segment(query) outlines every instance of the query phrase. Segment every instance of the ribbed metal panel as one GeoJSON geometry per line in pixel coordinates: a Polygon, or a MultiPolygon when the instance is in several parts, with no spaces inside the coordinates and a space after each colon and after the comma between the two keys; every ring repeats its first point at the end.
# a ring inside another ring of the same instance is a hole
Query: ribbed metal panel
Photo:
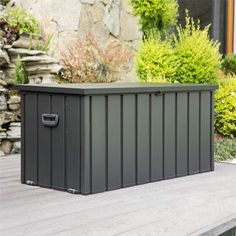
{"type": "Polygon", "coordinates": [[[97,95],[81,96],[61,94],[29,93],[22,94],[23,116],[23,129],[22,176],[22,182],[30,181],[39,186],[85,194],[96,193],[166,179],[213,170],[213,91],[182,92],[168,92],[164,93],[97,95]],[[59,124],[55,127],[46,127],[42,122],[43,113],[55,114],[59,115],[59,124]]]}

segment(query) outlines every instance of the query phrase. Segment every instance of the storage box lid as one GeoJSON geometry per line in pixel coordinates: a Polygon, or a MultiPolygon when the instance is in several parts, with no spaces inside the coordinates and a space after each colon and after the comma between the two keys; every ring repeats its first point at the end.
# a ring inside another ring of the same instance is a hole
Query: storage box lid
{"type": "Polygon", "coordinates": [[[73,94],[84,95],[107,94],[116,94],[139,93],[150,93],[171,92],[206,91],[214,91],[219,87],[216,85],[192,84],[172,84],[150,83],[94,83],[92,84],[44,84],[34,85],[30,84],[24,85],[17,85],[16,88],[23,92],[23,91],[28,92],[33,92],[54,93],[73,94]]]}

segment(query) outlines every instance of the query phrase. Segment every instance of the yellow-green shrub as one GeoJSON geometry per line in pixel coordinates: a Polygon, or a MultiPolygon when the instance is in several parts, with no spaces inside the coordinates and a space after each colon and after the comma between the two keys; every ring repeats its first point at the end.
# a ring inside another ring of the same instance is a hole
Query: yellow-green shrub
{"type": "Polygon", "coordinates": [[[159,38],[153,38],[140,42],[140,44],[136,56],[136,72],[139,77],[141,81],[148,82],[162,82],[170,80],[175,76],[176,70],[178,66],[177,58],[176,57],[172,46],[169,41],[163,41],[159,38]]]}
{"type": "Polygon", "coordinates": [[[208,34],[209,26],[202,30],[201,31],[199,21],[196,25],[191,17],[190,19],[187,13],[186,20],[186,25],[183,29],[181,26],[177,27],[177,35],[175,38],[175,47],[176,55],[180,64],[179,68],[176,71],[175,77],[172,78],[172,82],[189,83],[199,84],[202,83],[216,83],[217,81],[221,63],[221,56],[219,52],[219,43],[214,41],[210,39],[208,34]]]}
{"type": "Polygon", "coordinates": [[[178,4],[177,0],[130,0],[130,2],[133,7],[133,11],[135,15],[139,17],[139,22],[141,26],[141,29],[144,34],[146,38],[150,36],[151,35],[168,30],[168,28],[175,25],[176,23],[176,19],[178,15],[178,4]]]}
{"type": "Polygon", "coordinates": [[[221,80],[219,90],[216,92],[215,97],[215,111],[216,115],[215,120],[215,128],[216,132],[225,136],[232,137],[236,137],[236,79],[226,79],[222,81],[221,80]]]}

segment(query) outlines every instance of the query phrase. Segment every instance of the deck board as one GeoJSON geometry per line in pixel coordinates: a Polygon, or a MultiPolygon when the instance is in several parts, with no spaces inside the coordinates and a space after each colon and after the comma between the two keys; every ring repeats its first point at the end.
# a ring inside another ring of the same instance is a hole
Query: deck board
{"type": "Polygon", "coordinates": [[[63,192],[24,185],[20,184],[20,159],[17,155],[15,156],[0,158],[0,235],[8,236],[28,235],[37,236],[52,235],[65,236],[76,235],[101,236],[120,235],[124,236],[163,235],[198,235],[212,228],[221,222],[232,219],[236,217],[236,165],[222,164],[216,164],[216,170],[212,172],[180,178],[127,188],[118,190],[89,196],[73,195],[63,192]]]}

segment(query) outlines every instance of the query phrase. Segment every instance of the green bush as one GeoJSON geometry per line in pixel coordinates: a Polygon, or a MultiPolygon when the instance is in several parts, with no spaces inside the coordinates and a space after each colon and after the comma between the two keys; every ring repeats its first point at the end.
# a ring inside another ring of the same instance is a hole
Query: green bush
{"type": "Polygon", "coordinates": [[[28,33],[39,34],[40,30],[38,21],[35,18],[32,14],[28,13],[26,9],[21,5],[20,7],[7,8],[7,9],[1,17],[1,21],[2,21],[6,22],[9,27],[14,29],[18,31],[19,34],[28,33]]]}
{"type": "Polygon", "coordinates": [[[20,61],[20,56],[18,56],[17,59],[16,66],[14,74],[13,79],[14,84],[25,84],[29,83],[28,75],[25,69],[25,65],[24,63],[20,61]]]}
{"type": "Polygon", "coordinates": [[[173,48],[171,44],[168,40],[163,41],[159,38],[152,38],[141,42],[136,55],[136,72],[139,77],[141,81],[148,82],[164,82],[172,79],[175,75],[178,64],[173,48]]]}
{"type": "Polygon", "coordinates": [[[218,161],[232,160],[232,159],[236,158],[236,139],[225,139],[223,140],[218,140],[215,144],[215,159],[218,161]]]}
{"type": "Polygon", "coordinates": [[[225,136],[232,137],[236,137],[236,79],[226,79],[222,81],[221,81],[219,89],[216,93],[215,96],[215,111],[216,115],[215,120],[215,128],[216,132],[225,136]]]}
{"type": "Polygon", "coordinates": [[[222,69],[225,74],[229,74],[233,75],[236,74],[236,55],[234,54],[230,54],[228,55],[227,55],[224,59],[222,63],[222,69]]]}
{"type": "Polygon", "coordinates": [[[177,16],[178,16],[178,4],[176,0],[131,0],[131,2],[130,2],[133,7],[133,11],[135,15],[139,17],[139,22],[141,26],[141,29],[145,36],[147,37],[154,34],[158,32],[163,32],[167,30],[171,26],[175,25],[177,16]]]}
{"type": "Polygon", "coordinates": [[[202,30],[201,31],[199,21],[196,25],[191,17],[190,19],[187,13],[186,20],[186,25],[184,28],[180,26],[177,27],[177,35],[174,40],[176,55],[178,59],[180,66],[176,72],[175,77],[172,78],[172,82],[189,83],[199,84],[202,83],[216,83],[217,81],[221,63],[221,55],[219,52],[219,43],[214,41],[210,39],[208,34],[209,26],[202,30]]]}

